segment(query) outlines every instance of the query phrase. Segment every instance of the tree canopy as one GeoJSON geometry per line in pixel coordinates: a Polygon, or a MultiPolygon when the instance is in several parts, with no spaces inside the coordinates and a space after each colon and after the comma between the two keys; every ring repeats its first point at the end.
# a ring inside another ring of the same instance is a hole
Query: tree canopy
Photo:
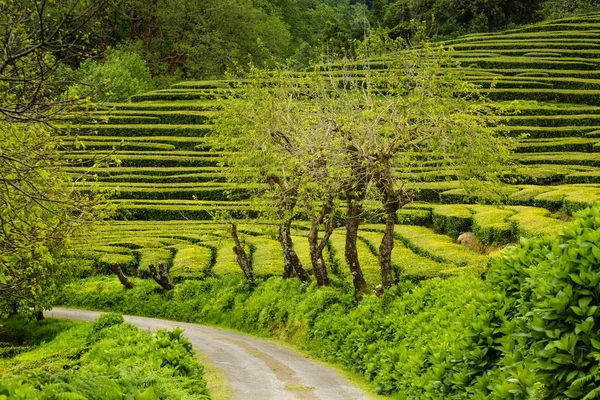
{"type": "MultiPolygon", "coordinates": [[[[408,173],[411,166],[425,162],[439,167],[450,166],[457,169],[466,187],[476,182],[497,182],[496,177],[508,160],[511,141],[500,137],[490,124],[491,107],[472,85],[466,84],[459,76],[443,71],[450,59],[444,51],[425,46],[412,52],[394,53],[394,69],[372,72],[367,68],[356,68],[358,63],[338,64],[339,69],[308,74],[298,74],[286,68],[270,71],[255,70],[239,87],[234,98],[230,98],[217,123],[221,142],[236,152],[228,161],[232,179],[266,184],[266,190],[257,189],[257,194],[271,205],[270,218],[276,218],[288,231],[290,221],[301,214],[308,215],[312,226],[311,258],[316,271],[323,259],[318,247],[318,225],[324,224],[330,235],[332,214],[339,208],[337,199],[343,199],[346,204],[346,259],[358,294],[367,288],[359,264],[356,244],[358,227],[365,210],[365,201],[371,196],[380,202],[387,228],[379,251],[383,285],[387,288],[392,285],[391,255],[396,211],[412,199],[411,190],[398,172],[408,173]]],[[[290,234],[283,234],[280,227],[280,240],[284,253],[293,251],[290,234]]]]}

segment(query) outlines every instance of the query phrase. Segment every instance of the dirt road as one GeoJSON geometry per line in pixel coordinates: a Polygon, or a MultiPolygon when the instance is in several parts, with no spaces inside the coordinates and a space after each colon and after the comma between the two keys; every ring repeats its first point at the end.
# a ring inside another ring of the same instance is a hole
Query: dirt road
{"type": "MultiPolygon", "coordinates": [[[[235,332],[202,325],[133,316],[124,316],[126,321],[146,330],[180,327],[185,328],[185,335],[198,350],[211,360],[216,367],[221,369],[228,380],[234,399],[245,400],[295,400],[299,399],[314,400],[367,400],[371,398],[350,383],[335,371],[323,365],[308,359],[288,349],[271,342],[235,332]]],[[[56,308],[44,314],[49,317],[93,321],[103,313],[99,312],[71,309],[56,308]]]]}

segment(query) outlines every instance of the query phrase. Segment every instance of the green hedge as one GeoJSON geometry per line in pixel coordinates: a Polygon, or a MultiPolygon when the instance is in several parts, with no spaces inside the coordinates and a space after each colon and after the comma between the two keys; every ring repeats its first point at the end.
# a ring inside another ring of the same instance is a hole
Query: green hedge
{"type": "Polygon", "coordinates": [[[216,256],[216,248],[200,245],[185,245],[178,248],[174,257],[172,266],[170,270],[170,276],[173,282],[180,282],[187,279],[202,279],[209,273],[214,264],[216,256]]]}
{"type": "Polygon", "coordinates": [[[538,89],[534,90],[526,89],[503,89],[482,89],[481,91],[489,96],[492,100],[523,100],[552,101],[566,103],[579,103],[591,105],[600,105],[600,90],[583,90],[561,89],[538,89]]]}
{"type": "Polygon", "coordinates": [[[511,194],[508,199],[508,203],[514,205],[533,206],[533,199],[538,195],[552,190],[552,187],[528,186],[520,188],[517,192],[511,194]]]}
{"type": "Polygon", "coordinates": [[[413,209],[405,207],[398,211],[398,221],[400,224],[411,225],[427,226],[432,224],[432,214],[431,209],[413,209]]]}
{"type": "Polygon", "coordinates": [[[256,276],[266,277],[275,276],[279,276],[283,274],[283,258],[281,246],[277,240],[262,236],[246,236],[246,242],[249,246],[253,247],[252,258],[251,262],[256,276]]]}
{"type": "Polygon", "coordinates": [[[447,234],[456,239],[461,234],[472,230],[473,217],[471,212],[467,207],[460,205],[440,205],[433,208],[432,215],[432,220],[434,228],[438,231],[447,234]]]}
{"type": "MultiPolygon", "coordinates": [[[[462,269],[453,264],[440,263],[427,257],[417,254],[407,247],[400,240],[395,240],[392,255],[392,264],[395,275],[397,279],[409,279],[416,282],[437,277],[446,277],[458,274],[462,269]]],[[[360,231],[359,236],[363,241],[368,242],[368,246],[373,249],[377,249],[383,236],[382,232],[376,232],[360,231]]],[[[376,276],[375,281],[380,280],[380,276],[376,276]]]]}
{"type": "Polygon", "coordinates": [[[174,183],[212,182],[225,182],[226,178],[222,174],[216,173],[193,173],[189,174],[165,175],[143,175],[129,174],[106,176],[99,175],[98,181],[103,182],[117,182],[140,183],[163,183],[167,182],[174,183]]]}
{"type": "Polygon", "coordinates": [[[476,238],[485,245],[503,245],[516,239],[516,233],[513,225],[507,220],[516,212],[510,209],[490,206],[470,206],[469,208],[474,212],[473,219],[473,232],[476,238]]]}
{"type": "Polygon", "coordinates": [[[600,41],[596,39],[589,39],[577,37],[569,39],[547,38],[541,37],[537,39],[533,38],[520,40],[510,40],[499,37],[497,40],[488,40],[477,42],[467,42],[452,44],[451,47],[457,52],[477,50],[490,50],[494,51],[511,50],[515,51],[522,50],[522,52],[532,51],[530,49],[552,49],[579,50],[596,50],[600,49],[600,41]]]}
{"type": "Polygon", "coordinates": [[[213,101],[179,101],[173,100],[171,101],[151,101],[136,103],[104,103],[104,109],[109,110],[134,110],[157,111],[208,111],[220,109],[220,103],[213,101]]]}
{"type": "MultiPolygon", "coordinates": [[[[127,124],[128,119],[139,119],[141,124],[146,123],[142,121],[150,119],[153,120],[155,124],[184,124],[201,125],[210,123],[215,114],[214,112],[198,111],[167,111],[145,110],[119,110],[108,112],[108,123],[114,123],[118,124],[118,119],[123,119],[123,124],[127,124]]],[[[103,116],[100,114],[94,114],[100,117],[103,116]]]]}
{"type": "MultiPolygon", "coordinates": [[[[201,168],[191,167],[102,167],[92,172],[100,177],[109,176],[113,174],[128,174],[143,175],[167,177],[171,175],[198,173],[204,173],[211,174],[216,173],[222,170],[221,167],[205,167],[201,168]]],[[[65,171],[75,174],[82,174],[88,172],[90,168],[84,167],[67,167],[65,171]]]]}
{"type": "Polygon", "coordinates": [[[160,101],[183,100],[214,100],[225,97],[223,93],[219,93],[207,91],[195,91],[197,92],[185,91],[178,92],[174,91],[167,92],[153,92],[131,96],[130,101],[134,103],[149,101],[160,101]]]}
{"type": "MultiPolygon", "coordinates": [[[[253,218],[258,218],[261,212],[244,207],[234,206],[215,206],[211,207],[201,206],[192,206],[161,204],[148,205],[146,204],[128,204],[126,205],[120,205],[113,216],[114,219],[121,220],[136,220],[153,221],[176,220],[199,220],[209,221],[214,219],[216,214],[221,211],[228,211],[233,218],[242,218],[246,217],[253,218]]],[[[201,193],[198,198],[203,197],[204,193],[201,193]]],[[[169,199],[174,197],[167,196],[169,199]]]]}
{"type": "Polygon", "coordinates": [[[72,152],[62,156],[72,165],[85,166],[92,166],[102,162],[111,162],[115,158],[119,160],[120,164],[125,167],[216,167],[222,162],[222,158],[213,153],[209,153],[211,156],[193,156],[193,152],[190,156],[164,155],[152,154],[146,155],[124,154],[118,154],[112,155],[99,152],[83,154],[75,154],[72,152]]]}
{"type": "Polygon", "coordinates": [[[157,267],[159,263],[163,263],[169,267],[172,267],[173,254],[170,249],[162,248],[153,248],[149,247],[147,248],[142,248],[137,251],[139,261],[138,264],[138,276],[142,278],[148,278],[152,275],[150,275],[149,265],[152,264],[157,267]]]}
{"type": "Polygon", "coordinates": [[[600,171],[589,171],[585,172],[578,172],[572,173],[566,176],[565,182],[569,184],[581,184],[596,183],[600,183],[600,171]]]}
{"type": "Polygon", "coordinates": [[[171,86],[171,88],[184,89],[226,89],[232,87],[232,85],[239,81],[227,80],[209,80],[207,81],[190,81],[180,82],[171,86]]]}
{"type": "Polygon", "coordinates": [[[595,167],[600,167],[600,153],[580,153],[558,152],[556,153],[544,153],[540,154],[522,153],[518,154],[513,158],[521,164],[547,164],[570,165],[579,165],[595,167]]]}
{"type": "Polygon", "coordinates": [[[591,126],[595,127],[600,125],[600,115],[596,114],[588,115],[584,114],[578,115],[525,115],[527,116],[520,115],[503,117],[498,120],[504,125],[515,126],[555,127],[591,126]]]}
{"type": "Polygon", "coordinates": [[[71,142],[64,141],[60,144],[67,149],[81,149],[81,146],[88,150],[105,150],[109,149],[122,150],[145,150],[168,151],[176,150],[175,146],[170,144],[162,143],[127,142],[125,141],[87,141],[78,140],[78,144],[71,142]]]}
{"type": "Polygon", "coordinates": [[[486,69],[501,69],[505,68],[516,69],[545,69],[550,70],[554,69],[563,70],[593,70],[597,69],[599,64],[597,59],[567,58],[561,58],[553,60],[547,59],[539,59],[531,57],[493,57],[491,58],[467,58],[459,60],[463,66],[474,67],[486,69]]]}
{"type": "MultiPolygon", "coordinates": [[[[377,237],[372,242],[363,240],[358,240],[357,245],[359,262],[365,278],[370,289],[381,283],[381,276],[378,257],[375,252],[379,245],[381,233],[377,232],[377,237]]],[[[352,281],[350,273],[345,261],[345,230],[341,228],[333,232],[330,241],[330,248],[333,254],[332,255],[335,259],[334,263],[338,266],[339,276],[344,282],[349,283],[352,281]]],[[[364,230],[358,235],[368,235],[364,230]]]]}
{"type": "Polygon", "coordinates": [[[507,219],[513,226],[517,236],[529,237],[540,236],[548,234],[555,234],[564,226],[564,222],[550,216],[550,212],[546,209],[533,207],[521,206],[508,206],[507,209],[517,213],[507,219]]]}
{"type": "MultiPolygon", "coordinates": [[[[96,113],[91,116],[92,120],[91,123],[94,123],[117,125],[123,124],[127,125],[136,124],[147,125],[160,123],[160,119],[156,117],[149,116],[129,115],[103,115],[96,113]]],[[[89,123],[91,122],[82,122],[83,123],[89,123]]]]}
{"type": "Polygon", "coordinates": [[[395,237],[406,245],[410,249],[421,256],[429,258],[440,263],[453,264],[460,266],[472,265],[479,268],[480,272],[484,269],[487,262],[487,257],[469,250],[461,245],[457,244],[448,236],[437,234],[426,228],[418,226],[398,225],[395,232],[395,237]]]}
{"type": "Polygon", "coordinates": [[[519,142],[516,152],[521,153],[548,152],[594,152],[594,146],[598,143],[598,139],[582,138],[556,138],[558,139],[546,140],[524,140],[519,142]]]}
{"type": "Polygon", "coordinates": [[[94,260],[94,268],[97,273],[104,274],[114,274],[113,268],[115,265],[119,265],[125,274],[130,274],[134,271],[132,270],[137,267],[137,259],[132,255],[112,253],[98,253],[97,257],[94,260]]]}
{"type": "Polygon", "coordinates": [[[210,125],[170,125],[166,124],[164,125],[76,125],[72,127],[71,131],[80,134],[85,134],[89,132],[95,132],[100,136],[118,136],[122,137],[135,136],[166,136],[170,135],[175,136],[198,137],[208,136],[212,134],[214,128],[210,125]]]}
{"type": "MultiPolygon", "coordinates": [[[[254,192],[254,188],[250,187],[242,187],[232,188],[224,186],[214,186],[216,187],[194,188],[120,188],[113,197],[116,199],[130,199],[153,200],[185,199],[190,200],[196,199],[201,200],[226,200],[232,197],[241,200],[248,199],[254,192]]],[[[89,188],[82,187],[77,189],[84,193],[90,191],[89,188]]]]}

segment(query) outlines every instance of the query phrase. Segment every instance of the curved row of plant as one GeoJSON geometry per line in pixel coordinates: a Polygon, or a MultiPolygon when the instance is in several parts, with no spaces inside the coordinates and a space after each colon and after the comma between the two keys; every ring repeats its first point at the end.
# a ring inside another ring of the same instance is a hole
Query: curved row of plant
{"type": "Polygon", "coordinates": [[[565,398],[588,399],[598,395],[600,344],[598,329],[600,286],[600,247],[600,206],[584,210],[556,236],[523,240],[493,264],[483,281],[479,275],[467,273],[446,280],[432,279],[419,283],[401,282],[382,297],[368,296],[357,304],[350,290],[301,284],[296,280],[269,279],[252,286],[239,280],[211,279],[184,282],[168,293],[160,292],[153,284],[141,281],[133,290],[125,290],[112,278],[92,278],[70,286],[62,294],[59,301],[62,305],[109,310],[181,320],[219,324],[250,332],[285,338],[321,357],[362,374],[375,385],[378,392],[407,398],[548,399],[565,398]]]}
{"type": "Polygon", "coordinates": [[[17,318],[2,323],[2,340],[13,339],[0,345],[0,399],[75,399],[101,400],[122,399],[141,400],[164,399],[210,399],[203,376],[203,368],[194,357],[191,344],[182,334],[183,330],[159,330],[152,335],[124,322],[123,317],[115,314],[107,314],[98,318],[93,324],[51,319],[27,323],[17,318]]]}

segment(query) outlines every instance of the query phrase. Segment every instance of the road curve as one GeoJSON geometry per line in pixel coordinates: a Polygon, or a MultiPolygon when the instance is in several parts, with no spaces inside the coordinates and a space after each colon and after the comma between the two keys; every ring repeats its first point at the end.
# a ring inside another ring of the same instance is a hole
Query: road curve
{"type": "MultiPolygon", "coordinates": [[[[133,316],[124,316],[126,321],[144,330],[153,330],[167,328],[171,329],[178,326],[185,329],[185,335],[197,349],[210,359],[214,366],[222,370],[229,383],[234,399],[245,400],[364,400],[372,399],[353,385],[335,371],[323,365],[308,359],[288,349],[271,342],[235,332],[202,325],[133,316]]],[[[102,312],[60,308],[45,312],[47,317],[94,321],[102,312]]]]}

